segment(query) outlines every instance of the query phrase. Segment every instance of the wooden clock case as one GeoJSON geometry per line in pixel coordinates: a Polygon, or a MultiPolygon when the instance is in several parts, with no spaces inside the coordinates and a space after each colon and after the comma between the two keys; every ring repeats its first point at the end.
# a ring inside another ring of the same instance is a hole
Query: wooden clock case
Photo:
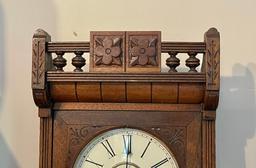
{"type": "Polygon", "coordinates": [[[204,42],[161,42],[160,32],[92,32],[90,42],[52,42],[50,37],[44,30],[37,30],[33,37],[32,46],[32,89],[35,102],[39,108],[40,126],[40,168],[71,168],[80,152],[88,142],[101,133],[114,128],[128,127],[141,129],[161,139],[173,153],[180,168],[215,168],[215,119],[219,96],[220,72],[220,37],[218,32],[215,28],[211,28],[204,34],[204,42]],[[155,53],[155,62],[146,62],[142,59],[132,64],[130,58],[131,50],[128,46],[135,35],[141,38],[148,36],[158,39],[154,41],[155,53]],[[97,36],[118,38],[115,42],[122,50],[118,57],[113,58],[92,58],[95,56],[93,51],[98,50],[97,45],[97,36]],[[185,65],[189,67],[189,72],[177,72],[176,67],[180,65],[180,60],[175,56],[180,53],[188,53],[188,58],[185,65]],[[75,57],[71,60],[75,68],[74,72],[66,72],[62,70],[66,64],[64,53],[74,53],[75,57]],[[171,56],[166,60],[166,64],[170,67],[170,71],[165,73],[160,72],[160,61],[161,53],[167,53],[171,56]],[[82,68],[85,64],[85,60],[82,55],[91,51],[90,72],[82,72],[82,68]],[[199,64],[199,59],[195,57],[199,53],[203,53],[201,72],[197,72],[196,68],[199,64]],[[56,53],[57,57],[53,59],[52,55],[56,53]],[[122,41],[118,42],[121,37],[122,41]]]}

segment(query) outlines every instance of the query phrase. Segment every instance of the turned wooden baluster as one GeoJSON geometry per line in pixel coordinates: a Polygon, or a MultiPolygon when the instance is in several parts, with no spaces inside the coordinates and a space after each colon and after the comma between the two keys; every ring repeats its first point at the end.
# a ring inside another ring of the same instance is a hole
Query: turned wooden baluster
{"type": "Polygon", "coordinates": [[[67,62],[65,58],[63,58],[63,55],[66,53],[62,51],[57,51],[59,52],[56,52],[57,57],[53,59],[53,64],[56,68],[56,71],[63,72],[64,71],[63,68],[64,67],[66,66],[66,62],[67,62]]]}
{"type": "Polygon", "coordinates": [[[76,51],[75,54],[76,55],[72,60],[72,65],[76,67],[74,70],[74,72],[81,72],[84,70],[80,69],[86,64],[86,61],[82,56],[84,52],[80,51],[76,51]]]}
{"type": "Polygon", "coordinates": [[[200,60],[197,58],[196,57],[197,53],[195,52],[190,52],[188,53],[189,57],[186,61],[186,67],[187,65],[190,69],[189,72],[197,72],[196,67],[198,67],[200,64],[200,60]]]}
{"type": "Polygon", "coordinates": [[[167,53],[171,56],[166,60],[166,65],[170,68],[169,72],[177,72],[176,67],[180,65],[180,59],[179,59],[175,56],[179,53],[177,52],[172,51],[167,53]]]}

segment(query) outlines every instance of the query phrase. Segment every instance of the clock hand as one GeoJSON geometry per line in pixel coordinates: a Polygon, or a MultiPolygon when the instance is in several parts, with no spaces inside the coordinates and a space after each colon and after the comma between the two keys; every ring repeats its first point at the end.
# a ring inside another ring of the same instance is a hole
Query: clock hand
{"type": "Polygon", "coordinates": [[[128,154],[126,154],[126,168],[128,168],[128,154]]]}
{"type": "Polygon", "coordinates": [[[132,138],[130,134],[128,137],[128,154],[131,154],[131,144],[132,138]]]}
{"type": "Polygon", "coordinates": [[[126,156],[126,168],[128,168],[128,158],[131,153],[131,135],[125,135],[127,136],[123,135],[124,144],[124,148],[126,156]]]}

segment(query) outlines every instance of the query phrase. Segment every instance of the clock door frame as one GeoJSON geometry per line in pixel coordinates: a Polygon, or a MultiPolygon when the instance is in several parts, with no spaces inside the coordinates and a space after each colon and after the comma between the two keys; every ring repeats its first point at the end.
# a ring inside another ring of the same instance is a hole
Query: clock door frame
{"type": "Polygon", "coordinates": [[[102,133],[112,129],[123,128],[133,128],[145,131],[163,141],[173,154],[179,165],[179,168],[184,168],[188,165],[197,165],[194,167],[200,167],[201,153],[200,139],[201,133],[201,124],[200,120],[201,116],[200,110],[200,106],[192,107],[197,109],[197,111],[191,111],[190,105],[187,107],[176,112],[171,112],[172,106],[161,111],[154,111],[143,108],[143,104],[137,104],[139,110],[130,110],[129,108],[121,110],[113,108],[111,111],[103,109],[99,111],[94,111],[92,107],[96,104],[86,104],[79,104],[82,106],[91,106],[91,110],[76,109],[72,109],[72,107],[60,109],[56,110],[54,115],[53,154],[57,159],[53,161],[53,168],[62,167],[72,167],[75,162],[76,158],[85,146],[94,138],[102,133]],[[143,117],[147,114],[148,118],[143,117]]]}

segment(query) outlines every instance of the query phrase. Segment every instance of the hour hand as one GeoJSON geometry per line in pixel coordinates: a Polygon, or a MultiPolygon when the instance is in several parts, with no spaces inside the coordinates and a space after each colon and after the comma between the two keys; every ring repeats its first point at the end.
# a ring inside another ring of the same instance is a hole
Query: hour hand
{"type": "Polygon", "coordinates": [[[131,152],[131,149],[132,135],[123,135],[124,147],[125,154],[127,155],[131,154],[132,150],[131,152]]]}

